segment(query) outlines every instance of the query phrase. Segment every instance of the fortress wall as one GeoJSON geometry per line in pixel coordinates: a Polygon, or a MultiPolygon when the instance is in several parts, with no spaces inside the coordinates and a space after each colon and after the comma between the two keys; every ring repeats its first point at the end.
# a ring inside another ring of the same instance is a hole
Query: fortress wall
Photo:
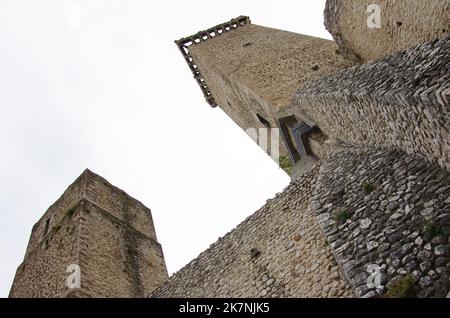
{"type": "Polygon", "coordinates": [[[327,0],[324,15],[326,28],[332,35],[346,57],[353,59],[358,59],[366,62],[371,60],[383,58],[388,55],[450,34],[449,22],[450,18],[450,2],[446,0],[357,0],[327,0]],[[377,4],[380,9],[380,28],[369,28],[366,23],[371,13],[366,12],[370,4],[377,4]]]}
{"type": "Polygon", "coordinates": [[[338,297],[351,297],[353,294],[344,280],[320,229],[314,219],[313,212],[308,208],[315,181],[316,169],[289,186],[274,198],[270,200],[259,210],[214,244],[173,276],[160,288],[150,296],[155,297],[338,297]]]}
{"type": "Polygon", "coordinates": [[[379,290],[380,294],[394,290],[395,282],[405,282],[409,277],[413,283],[412,295],[422,297],[445,297],[450,289],[449,275],[450,271],[450,172],[419,158],[408,155],[401,151],[387,151],[364,148],[343,147],[333,151],[321,165],[314,194],[313,203],[316,217],[332,248],[337,260],[358,296],[376,296],[375,288],[367,288],[368,265],[375,264],[381,267],[383,289],[379,290]],[[347,215],[348,219],[342,216],[347,215]]]}
{"type": "Polygon", "coordinates": [[[386,150],[337,144],[313,170],[294,182],[263,207],[173,276],[150,297],[346,297],[359,296],[368,297],[389,296],[445,297],[450,290],[450,172],[417,156],[411,156],[400,150],[386,150]],[[380,286],[374,287],[367,284],[370,273],[370,266],[377,266],[381,275],[380,286]]]}
{"type": "Polygon", "coordinates": [[[76,206],[79,201],[85,196],[85,178],[83,173],[70,185],[59,199],[51,205],[39,220],[34,224],[27,247],[25,258],[34,250],[40,246],[44,237],[47,220],[50,220],[49,225],[49,231],[54,226],[59,224],[66,218],[67,214],[73,212],[71,209],[76,206]]]}
{"type": "Polygon", "coordinates": [[[409,154],[419,155],[431,161],[438,162],[442,167],[450,169],[450,140],[449,136],[450,118],[450,35],[389,56],[385,59],[350,68],[315,81],[310,81],[294,95],[292,111],[300,117],[316,123],[326,135],[357,145],[379,147],[389,149],[396,148],[405,150],[409,154]]]}
{"type": "Polygon", "coordinates": [[[115,217],[130,225],[137,230],[143,233],[156,241],[157,240],[150,209],[145,206],[139,201],[130,196],[124,191],[116,187],[103,178],[89,171],[85,172],[86,182],[86,199],[89,201],[94,203],[115,217]]]}
{"type": "Polygon", "coordinates": [[[82,269],[82,287],[87,289],[92,297],[144,297],[165,281],[168,277],[160,244],[102,209],[96,205],[86,201],[83,228],[81,235],[80,252],[80,265],[82,269]]]}
{"type": "Polygon", "coordinates": [[[82,208],[79,204],[74,209],[74,213],[72,217],[67,217],[60,220],[55,223],[56,227],[49,232],[47,244],[45,240],[35,242],[33,250],[30,250],[22,264],[18,267],[10,293],[9,297],[61,297],[68,292],[66,280],[71,273],[66,273],[67,266],[78,263],[79,249],[79,235],[81,222],[79,218],[82,208]]]}

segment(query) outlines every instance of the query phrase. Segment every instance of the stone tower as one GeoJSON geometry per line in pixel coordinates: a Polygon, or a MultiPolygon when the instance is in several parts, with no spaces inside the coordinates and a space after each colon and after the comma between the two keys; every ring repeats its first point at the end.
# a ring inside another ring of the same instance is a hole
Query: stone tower
{"type": "Polygon", "coordinates": [[[288,155],[293,163],[298,161],[302,152],[292,132],[292,127],[300,125],[301,119],[294,116],[285,109],[291,104],[293,94],[308,80],[317,79],[353,65],[353,63],[342,57],[337,45],[332,41],[251,24],[249,17],[241,16],[228,22],[176,41],[207,101],[213,107],[218,106],[243,129],[254,128],[280,128],[284,143],[281,144],[280,154],[288,155]]]}
{"type": "Polygon", "coordinates": [[[45,213],[41,219],[34,225],[23,262],[18,268],[9,297],[143,297],[155,289],[165,281],[168,276],[162,249],[157,240],[150,210],[142,204],[94,173],[86,170],[45,213]]]}
{"type": "Polygon", "coordinates": [[[428,42],[438,38],[444,37],[449,34],[450,1],[446,0],[413,1],[405,0],[361,0],[357,1],[351,0],[327,0],[324,15],[324,22],[325,26],[339,46],[344,56],[366,62],[382,58],[390,54],[428,42]],[[374,22],[373,18],[379,18],[379,27],[368,27],[368,22],[374,22]]]}

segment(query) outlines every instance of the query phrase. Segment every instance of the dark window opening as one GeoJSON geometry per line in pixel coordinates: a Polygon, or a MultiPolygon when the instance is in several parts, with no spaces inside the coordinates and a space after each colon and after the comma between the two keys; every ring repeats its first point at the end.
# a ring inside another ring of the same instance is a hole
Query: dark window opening
{"type": "Polygon", "coordinates": [[[250,251],[251,258],[257,258],[261,253],[258,249],[254,248],[253,247],[250,251]]]}
{"type": "Polygon", "coordinates": [[[290,158],[293,164],[297,163],[301,158],[312,154],[311,150],[307,141],[307,136],[309,136],[311,132],[315,131],[317,128],[312,127],[307,124],[303,122],[299,122],[295,116],[290,116],[283,118],[279,119],[279,125],[284,142],[288,150],[290,158]]]}
{"type": "Polygon", "coordinates": [[[257,117],[261,124],[262,124],[267,128],[271,128],[271,126],[268,120],[263,117],[259,114],[257,114],[257,117]]]}
{"type": "Polygon", "coordinates": [[[44,237],[46,236],[49,230],[50,222],[50,218],[46,220],[44,231],[43,236],[44,237]]]}
{"type": "Polygon", "coordinates": [[[277,121],[279,121],[279,125],[283,139],[284,142],[288,150],[291,161],[294,163],[298,162],[300,159],[300,155],[296,148],[295,144],[295,140],[293,135],[291,131],[291,127],[293,127],[298,122],[295,116],[291,116],[283,118],[282,118],[277,121]]]}
{"type": "Polygon", "coordinates": [[[309,145],[308,138],[312,132],[318,130],[318,128],[312,127],[307,124],[303,122],[298,122],[295,126],[291,127],[291,133],[293,134],[297,150],[299,151],[300,155],[300,157],[305,157],[309,155],[313,155],[309,145]]]}

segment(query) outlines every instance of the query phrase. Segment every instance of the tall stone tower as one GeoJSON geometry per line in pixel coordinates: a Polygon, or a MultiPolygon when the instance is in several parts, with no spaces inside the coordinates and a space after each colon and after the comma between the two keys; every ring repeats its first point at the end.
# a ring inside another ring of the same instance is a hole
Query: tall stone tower
{"type": "Polygon", "coordinates": [[[9,297],[144,297],[163,283],[168,276],[162,249],[157,240],[150,210],[142,204],[94,173],[86,170],[45,213],[33,228],[23,263],[18,267],[9,297]]]}
{"type": "Polygon", "coordinates": [[[294,116],[286,110],[291,103],[293,94],[308,80],[317,79],[353,65],[353,63],[343,58],[336,44],[332,41],[251,24],[250,17],[241,16],[230,21],[181,39],[176,42],[201,89],[208,103],[213,107],[218,106],[243,129],[254,128],[280,128],[284,142],[280,150],[282,154],[289,155],[293,163],[299,160],[303,151],[296,138],[294,128],[298,129],[303,119],[294,116]]]}

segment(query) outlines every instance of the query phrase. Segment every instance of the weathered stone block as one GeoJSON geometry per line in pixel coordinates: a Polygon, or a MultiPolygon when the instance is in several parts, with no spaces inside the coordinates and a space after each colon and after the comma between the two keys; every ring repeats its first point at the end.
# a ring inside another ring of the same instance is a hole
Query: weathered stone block
{"type": "Polygon", "coordinates": [[[399,0],[395,1],[389,0],[327,0],[324,15],[326,28],[331,34],[345,56],[350,59],[365,62],[386,57],[387,55],[448,35],[450,31],[449,23],[450,9],[450,2],[446,0],[399,0]],[[379,10],[374,8],[374,5],[378,6],[379,10]],[[379,18],[379,23],[373,20],[379,18]]]}

